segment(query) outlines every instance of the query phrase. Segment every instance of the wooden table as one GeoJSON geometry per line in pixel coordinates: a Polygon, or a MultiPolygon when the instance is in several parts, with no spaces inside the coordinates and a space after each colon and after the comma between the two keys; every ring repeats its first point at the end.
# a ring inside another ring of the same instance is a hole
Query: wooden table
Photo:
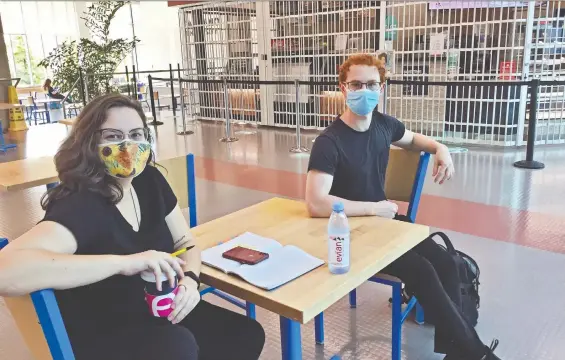
{"type": "Polygon", "coordinates": [[[73,118],[69,118],[63,119],[58,121],[58,123],[63,124],[69,126],[73,126],[77,118],[75,117],[71,117],[73,118]]]}
{"type": "MultiPolygon", "coordinates": [[[[31,158],[3,163],[0,163],[0,191],[17,191],[34,187],[45,185],[48,189],[58,184],[58,176],[52,155],[47,157],[31,158]]],[[[188,184],[187,163],[186,155],[166,157],[157,157],[157,162],[163,166],[159,168],[171,186],[177,197],[179,206],[184,209],[190,206],[188,198],[190,184],[188,184]]]]}
{"type": "MultiPolygon", "coordinates": [[[[257,305],[280,315],[280,323],[282,354],[283,359],[302,359],[301,347],[300,324],[307,323],[427,237],[429,233],[429,227],[375,217],[349,218],[351,230],[351,267],[348,273],[341,275],[332,275],[325,265],[273,291],[267,291],[257,288],[238,278],[206,266],[202,267],[201,276],[203,283],[257,305]]],[[[196,227],[191,230],[199,246],[203,249],[209,248],[247,231],[279,241],[283,245],[295,245],[314,256],[327,260],[327,219],[313,219],[308,217],[305,204],[297,201],[275,198],[196,227]]]]}
{"type": "Polygon", "coordinates": [[[4,103],[0,103],[0,110],[8,110],[18,108],[20,108],[24,106],[20,104],[18,104],[4,103]]]}
{"type": "Polygon", "coordinates": [[[46,98],[44,99],[38,99],[34,100],[35,105],[43,104],[46,115],[46,119],[49,124],[51,122],[49,108],[48,109],[48,104],[53,103],[59,103],[63,101],[60,99],[50,98],[46,98]]]}
{"type": "Polygon", "coordinates": [[[53,186],[58,180],[58,175],[53,161],[53,157],[49,156],[48,157],[32,158],[8,162],[4,163],[0,163],[0,190],[7,191],[16,191],[42,185],[53,186]]]}
{"type": "MultiPolygon", "coordinates": [[[[77,118],[78,117],[71,117],[73,118],[62,119],[64,120],[60,120],[57,122],[65,125],[72,126],[73,126],[77,118]]],[[[153,117],[151,112],[146,112],[148,113],[145,113],[146,118],[149,122],[149,120],[153,120],[153,117]]]]}

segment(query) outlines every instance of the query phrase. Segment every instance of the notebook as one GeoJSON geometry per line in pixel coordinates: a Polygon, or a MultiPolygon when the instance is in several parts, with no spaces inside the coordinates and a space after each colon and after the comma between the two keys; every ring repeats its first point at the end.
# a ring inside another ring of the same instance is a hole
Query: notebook
{"type": "Polygon", "coordinates": [[[234,274],[253,285],[266,290],[272,290],[303,275],[324,264],[324,261],[309,254],[297,247],[290,245],[284,246],[275,240],[259,236],[255,234],[247,232],[233,239],[215,247],[202,251],[202,263],[214,268],[218,269],[228,274],[234,274]],[[245,247],[270,254],[269,258],[256,265],[247,265],[221,257],[223,253],[238,246],[245,247]]]}

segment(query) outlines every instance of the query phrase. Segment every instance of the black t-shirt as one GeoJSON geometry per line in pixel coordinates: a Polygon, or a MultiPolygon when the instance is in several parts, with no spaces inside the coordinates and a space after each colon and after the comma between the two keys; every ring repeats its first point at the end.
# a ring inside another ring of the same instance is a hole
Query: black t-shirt
{"type": "Polygon", "coordinates": [[[339,117],[316,139],[310,157],[308,170],[316,170],[334,176],[330,194],[331,195],[354,201],[362,201],[375,202],[386,200],[384,189],[385,176],[389,157],[389,151],[391,143],[398,141],[405,135],[405,125],[393,117],[374,111],[369,129],[363,132],[356,131],[343,122],[339,117]]]}
{"type": "MultiPolygon", "coordinates": [[[[99,195],[86,190],[72,194],[51,204],[47,210],[44,220],[56,222],[64,226],[72,232],[78,244],[76,254],[85,255],[100,255],[105,254],[126,255],[151,250],[174,252],[173,238],[164,219],[176,207],[177,199],[167,181],[157,168],[148,165],[140,175],[133,179],[132,184],[138,197],[141,215],[139,232],[135,232],[132,227],[116,207],[105,200],[99,195]]],[[[117,328],[166,321],[152,316],[144,299],[144,285],[139,275],[129,276],[115,275],[100,282],[72,289],[56,291],[56,297],[70,338],[73,343],[79,343],[86,337],[109,332],[117,328]]],[[[128,191],[123,196],[130,196],[128,191]]]]}

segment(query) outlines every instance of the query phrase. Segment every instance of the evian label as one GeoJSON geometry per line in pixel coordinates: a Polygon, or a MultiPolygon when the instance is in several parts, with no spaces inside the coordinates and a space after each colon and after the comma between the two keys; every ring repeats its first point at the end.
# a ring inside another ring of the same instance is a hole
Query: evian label
{"type": "Polygon", "coordinates": [[[340,236],[331,235],[329,238],[329,263],[333,266],[349,266],[349,245],[350,239],[349,235],[338,235],[340,236]]]}
{"type": "Polygon", "coordinates": [[[174,290],[166,294],[157,295],[153,295],[146,292],[145,297],[147,303],[153,316],[158,317],[167,317],[173,311],[172,306],[175,297],[178,292],[178,285],[174,290]]]}

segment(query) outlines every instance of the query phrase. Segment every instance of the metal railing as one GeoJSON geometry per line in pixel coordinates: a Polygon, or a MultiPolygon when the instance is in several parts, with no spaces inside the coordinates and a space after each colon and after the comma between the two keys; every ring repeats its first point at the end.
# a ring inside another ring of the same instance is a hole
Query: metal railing
{"type": "Polygon", "coordinates": [[[14,81],[15,79],[16,83],[11,86],[17,87],[21,79],[22,78],[17,77],[15,78],[0,78],[0,81],[14,81]]]}
{"type": "MultiPolygon", "coordinates": [[[[71,94],[75,89],[78,83],[81,83],[82,85],[82,78],[80,75],[80,71],[79,73],[79,78],[77,78],[73,84],[70,89],[64,97],[60,102],[62,106],[63,112],[63,116],[66,120],[66,116],[67,116],[65,104],[67,100],[71,95],[71,94]]],[[[85,103],[84,96],[83,98],[83,104],[85,103]]]]}
{"type": "MultiPolygon", "coordinates": [[[[388,80],[386,85],[403,85],[415,87],[430,86],[442,86],[451,87],[455,86],[470,87],[519,87],[526,86],[530,99],[526,155],[526,159],[515,163],[516,167],[531,169],[542,169],[545,165],[534,160],[534,151],[536,136],[538,112],[538,93],[541,86],[565,86],[565,81],[546,81],[538,79],[533,79],[526,81],[420,81],[398,80],[388,80]]],[[[230,100],[228,94],[229,84],[266,85],[295,85],[295,101],[296,145],[290,149],[291,152],[298,153],[310,151],[307,147],[302,144],[301,137],[301,130],[303,125],[300,102],[300,86],[338,86],[338,82],[310,81],[268,81],[221,79],[188,79],[182,78],[179,69],[178,78],[174,78],[172,69],[169,70],[170,78],[148,77],[150,90],[155,80],[166,81],[171,83],[178,82],[182,94],[182,83],[211,84],[222,85],[224,105],[223,114],[225,125],[225,135],[219,141],[230,142],[239,140],[232,133],[230,110],[230,100]]],[[[181,115],[183,119],[183,133],[188,134],[193,132],[187,132],[184,111],[184,103],[181,103],[181,115]]],[[[157,115],[155,109],[153,95],[151,91],[151,111],[155,120],[157,115]]],[[[386,91],[383,112],[386,113],[386,91]]],[[[180,96],[182,102],[184,96],[180,96]]]]}
{"type": "MultiPolygon", "coordinates": [[[[105,93],[110,93],[111,88],[110,81],[115,76],[125,76],[125,84],[128,96],[128,97],[138,99],[139,92],[137,88],[138,80],[140,80],[140,75],[149,74],[170,73],[172,69],[172,64],[169,64],[169,69],[145,70],[137,70],[135,65],[132,66],[131,71],[126,65],[123,72],[112,72],[86,73],[80,72],[81,84],[81,90],[83,94],[83,99],[88,102],[92,94],[89,94],[89,81],[96,77],[106,77],[105,86],[105,93]]],[[[180,71],[185,71],[185,69],[180,69],[180,65],[176,64],[180,71]]]]}

